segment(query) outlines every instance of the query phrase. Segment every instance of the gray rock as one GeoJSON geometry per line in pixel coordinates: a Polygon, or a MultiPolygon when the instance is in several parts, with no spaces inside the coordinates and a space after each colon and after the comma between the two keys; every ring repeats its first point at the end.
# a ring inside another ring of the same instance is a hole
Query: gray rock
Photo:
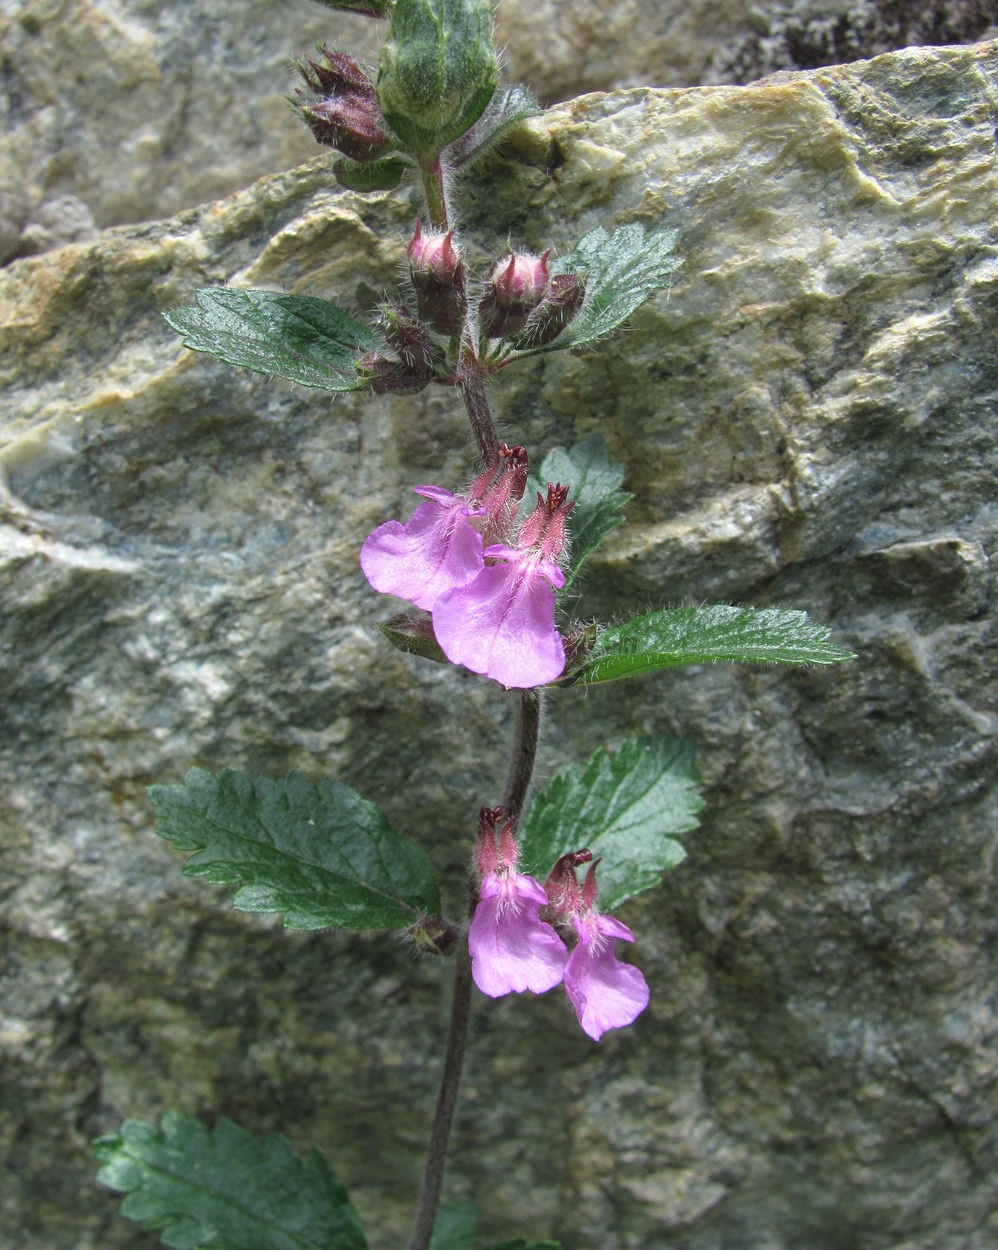
{"type": "Polygon", "coordinates": [[[284,97],[294,85],[292,58],[322,39],[339,38],[371,54],[377,39],[376,23],[298,0],[278,5],[259,0],[237,6],[201,2],[174,6],[131,0],[112,6],[88,0],[57,4],[41,0],[16,0],[0,12],[0,132],[0,261],[38,251],[38,237],[19,238],[42,203],[70,195],[80,202],[100,227],[166,216],[239,189],[258,177],[313,157],[317,148],[308,130],[295,119],[284,97]]]}
{"type": "MultiPolygon", "coordinates": [[[[987,1250],[996,1243],[994,878],[996,677],[994,640],[996,287],[994,107],[998,46],[916,50],[743,87],[592,95],[530,124],[469,197],[467,230],[481,245],[566,246],[593,225],[635,220],[678,228],[685,267],[613,346],[575,358],[553,356],[501,377],[495,393],[504,428],[535,453],[601,431],[625,465],[634,505],[586,579],[580,613],[620,614],[684,600],[806,607],[860,657],[834,672],[711,667],[551,698],[538,778],[637,731],[685,732],[695,740],[708,803],[685,866],[625,911],[653,997],[637,1027],[589,1045],[560,997],[476,1002],[470,1063],[447,1196],[480,1200],[490,1234],[555,1234],[572,1250],[842,1250],[987,1250]]],[[[171,1106],[323,1147],[350,1185],[378,1250],[399,1245],[408,1224],[438,1067],[448,969],[378,936],[300,935],[227,908],[226,892],[179,876],[179,857],[153,835],[144,785],[179,778],[187,766],[337,775],[383,802],[398,827],[426,843],[457,900],[477,806],[497,800],[510,731],[509,702],[479,680],[389,653],[374,629],[386,609],[364,585],[355,554],[366,531],[410,505],[412,482],[459,484],[474,470],[470,439],[450,393],[372,401],[302,391],[183,353],[158,315],[207,283],[281,287],[368,308],[391,283],[414,206],[406,197],[363,200],[335,190],[322,159],[165,222],[125,227],[14,263],[0,274],[3,663],[4,978],[5,1226],[18,1250],[106,1250],[150,1244],[93,1185],[88,1138],[171,1106]]]]}
{"type": "MultiPolygon", "coordinates": [[[[369,67],[376,66],[381,24],[299,0],[277,4],[259,0],[234,6],[210,0],[172,6],[129,0],[110,6],[90,0],[15,0],[0,11],[0,262],[84,237],[68,231],[63,204],[74,203],[73,218],[103,227],[166,217],[245,187],[254,179],[311,158],[317,150],[309,133],[293,116],[284,98],[294,87],[293,57],[325,39],[356,52],[369,67]]],[[[505,0],[497,9],[497,38],[512,78],[525,81],[547,102],[622,86],[744,82],[775,70],[807,67],[874,54],[912,42],[939,43],[981,39],[994,14],[986,0],[883,0],[755,5],[748,0],[663,0],[650,6],[642,0],[505,0]]]]}
{"type": "Polygon", "coordinates": [[[772,0],[751,7],[745,27],[715,49],[700,81],[711,83],[744,83],[781,70],[813,68],[858,60],[912,45],[938,45],[975,42],[998,37],[998,12],[990,0],[772,0]]]}

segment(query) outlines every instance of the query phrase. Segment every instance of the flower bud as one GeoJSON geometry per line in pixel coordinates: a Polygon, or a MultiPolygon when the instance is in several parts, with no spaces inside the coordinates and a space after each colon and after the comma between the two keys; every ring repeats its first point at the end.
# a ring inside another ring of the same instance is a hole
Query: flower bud
{"type": "Polygon", "coordinates": [[[376,394],[416,394],[427,386],[433,377],[433,370],[428,366],[411,366],[398,359],[393,359],[373,351],[367,353],[356,362],[355,368],[360,378],[376,394]]]}
{"type": "Polygon", "coordinates": [[[432,620],[428,615],[413,613],[399,613],[379,624],[378,628],[389,644],[400,651],[443,664],[449,663],[433,633],[432,620]]]}
{"type": "Polygon", "coordinates": [[[530,314],[522,330],[515,337],[513,345],[519,348],[538,347],[553,342],[578,314],[584,302],[585,290],[582,278],[575,274],[561,274],[552,279],[548,293],[530,314]]]}
{"type": "Polygon", "coordinates": [[[410,262],[410,271],[420,316],[439,333],[450,335],[459,333],[463,325],[466,306],[466,268],[458,250],[453,244],[453,232],[423,234],[421,222],[417,220],[416,229],[407,249],[410,262]]]}
{"type": "Polygon", "coordinates": [[[429,369],[432,374],[436,361],[442,356],[440,350],[433,341],[427,328],[403,306],[384,304],[379,310],[378,324],[385,339],[406,367],[413,370],[429,369]]]}
{"type": "Polygon", "coordinates": [[[318,50],[325,61],[325,65],[309,56],[305,58],[308,68],[300,62],[295,63],[299,73],[311,91],[317,95],[360,95],[372,100],[376,99],[374,85],[355,59],[343,52],[331,49],[325,43],[318,50]]]}
{"type": "Polygon", "coordinates": [[[394,145],[384,126],[376,100],[374,86],[355,60],[344,53],[333,51],[323,44],[321,51],[325,64],[307,56],[307,64],[297,63],[297,67],[305,83],[316,98],[310,100],[304,91],[296,89],[297,101],[291,101],[320,144],[333,147],[352,160],[362,162],[374,160],[389,151],[394,145]]]}
{"type": "Polygon", "coordinates": [[[541,303],[548,291],[550,284],[547,262],[548,252],[541,256],[513,253],[496,261],[491,268],[485,293],[479,304],[480,328],[489,337],[507,337],[523,329],[531,312],[541,303]]]}
{"type": "Polygon", "coordinates": [[[482,114],[495,91],[500,73],[492,37],[491,0],[395,0],[389,35],[382,49],[377,82],[377,97],[388,125],[406,150],[423,159],[434,159],[448,143],[464,135],[482,114]]]}

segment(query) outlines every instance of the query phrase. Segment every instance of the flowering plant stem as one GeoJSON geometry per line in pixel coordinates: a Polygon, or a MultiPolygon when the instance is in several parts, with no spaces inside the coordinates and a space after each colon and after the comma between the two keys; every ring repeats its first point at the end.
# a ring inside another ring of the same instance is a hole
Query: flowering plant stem
{"type": "Polygon", "coordinates": [[[480,362],[469,346],[465,345],[461,352],[458,379],[458,383],[480,454],[482,462],[485,467],[494,462],[498,453],[498,439],[485,391],[484,378],[480,362]]]}
{"type": "Polygon", "coordinates": [[[465,1055],[470,1014],[472,977],[470,955],[466,944],[462,943],[456,956],[452,993],[451,1016],[443,1070],[429,1143],[423,1183],[415,1227],[406,1250],[427,1250],[433,1233],[446,1163],[447,1148],[452,1127],[465,1055]]]}
{"type": "MultiPolygon", "coordinates": [[[[472,968],[467,943],[461,943],[457,954],[453,984],[450,1022],[442,1075],[428,1147],[423,1183],[415,1226],[406,1250],[427,1250],[434,1229],[446,1163],[447,1148],[452,1127],[462,1073],[470,1019],[472,968]]],[[[503,812],[507,819],[516,819],[521,813],[532,776],[539,738],[542,702],[540,689],[528,689],[517,693],[513,743],[503,798],[503,812]]],[[[498,441],[480,372],[475,369],[462,378],[461,387],[484,463],[488,465],[497,453],[498,441]]],[[[473,875],[469,881],[469,916],[473,915],[478,902],[478,882],[473,875]]]]}
{"type": "Polygon", "coordinates": [[[437,155],[420,164],[423,184],[429,219],[433,228],[445,232],[450,229],[450,215],[447,197],[446,177],[440,157],[437,155]]]}
{"type": "MultiPolygon", "coordinates": [[[[489,0],[324,0],[332,7],[383,14],[391,21],[375,84],[352,57],[324,46],[298,66],[306,86],[295,105],[319,141],[341,152],[335,176],[355,193],[389,191],[418,168],[426,207],[407,246],[408,286],[377,308],[370,327],[319,297],[217,287],[198,291],[195,305],[166,315],[187,346],[236,364],[335,392],[412,395],[435,383],[459,390],[481,460],[480,471],[465,489],[423,482],[412,489],[421,499],[408,521],[386,520],[365,538],[358,560],[371,587],[414,606],[381,627],[391,644],[422,659],[457,665],[504,688],[514,699],[512,746],[500,807],[490,806],[497,785],[489,763],[480,770],[482,793],[463,924],[448,921],[433,863],[417,844],[395,832],[385,811],[342,782],[290,773],[284,780],[191,768],[183,784],[151,787],[160,834],[191,855],[184,873],[239,886],[234,905],[253,911],[281,911],[288,927],[404,930],[418,952],[455,956],[449,1028],[410,1250],[431,1250],[468,1041],[472,983],[488,998],[544,994],[561,985],[584,1033],[594,1041],[636,1022],[651,996],[642,971],[615,953],[636,934],[609,911],[656,884],[685,854],[674,835],[694,829],[701,802],[687,745],[664,737],[634,739],[561,773],[526,807],[538,743],[544,686],[597,682],[710,660],[829,664],[850,657],[799,612],[711,607],[655,611],[611,626],[576,621],[557,593],[573,584],[583,562],[622,521],[624,468],[612,464],[599,437],[548,452],[528,493],[528,448],[499,442],[485,379],[523,356],[596,344],[618,328],[677,268],[674,231],[647,233],[639,223],[590,230],[564,257],[506,249],[483,270],[453,229],[456,176],[516,121],[537,111],[521,88],[498,92],[489,0]]],[[[314,1150],[304,1160],[276,1133],[262,1145],[223,1117],[211,1132],[198,1121],[168,1112],[160,1129],[133,1120],[97,1143],[103,1183],[128,1194],[124,1212],[165,1231],[164,1244],[281,1247],[306,1240],[318,1250],[363,1250],[369,1242],[340,1180],[314,1150]]],[[[435,1246],[470,1250],[482,1237],[450,1213],[435,1246]]]]}

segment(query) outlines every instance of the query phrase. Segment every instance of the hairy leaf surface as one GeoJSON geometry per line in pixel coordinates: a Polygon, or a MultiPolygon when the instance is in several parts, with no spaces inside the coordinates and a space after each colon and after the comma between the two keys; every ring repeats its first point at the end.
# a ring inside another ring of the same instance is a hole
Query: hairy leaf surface
{"type": "Polygon", "coordinates": [[[163,1118],[161,1129],[139,1121],[125,1121],[119,1133],[98,1139],[93,1146],[101,1166],[97,1179],[109,1188],[126,1194],[120,1212],[148,1229],[159,1229],[162,1243],[174,1250],[194,1250],[210,1246],[212,1250],[367,1250],[366,1237],[342,1183],[319,1152],[313,1149],[302,1159],[287,1138],[273,1133],[260,1143],[240,1127],[223,1117],[211,1132],[200,1121],[169,1111],[163,1118]]]}
{"type": "Polygon", "coordinates": [[[628,223],[610,233],[600,226],[584,236],[568,254],[551,263],[552,274],[576,273],[584,275],[585,295],[581,309],[562,333],[550,343],[515,351],[516,356],[527,356],[547,352],[588,346],[609,336],[655,292],[667,286],[671,276],[683,263],[673,252],[678,235],[674,230],[647,233],[639,223],[628,223]]]}
{"type": "Polygon", "coordinates": [[[182,785],[150,786],[149,794],[157,819],[156,832],[179,849],[195,851],[184,867],[184,874],[223,883],[242,882],[233,904],[244,911],[283,912],[286,927],[310,930],[333,926],[360,929],[408,927],[421,914],[439,915],[439,889],[429,861],[418,846],[395,833],[379,808],[342,783],[324,780],[316,786],[300,773],[292,772],[281,782],[226,771],[218,776],[198,768],[189,770],[182,785]]]}
{"type": "Polygon", "coordinates": [[[690,744],[678,739],[644,737],[623,742],[615,756],[598,749],[583,768],[575,765],[558,774],[534,800],[520,832],[521,869],[543,881],[561,855],[587,848],[602,861],[597,873],[600,909],[612,910],[628,898],[657,884],[663,872],[681,863],[686,853],[674,835],[693,830],[698,824],[696,816],[703,804],[698,791],[690,744]]]}
{"type": "Polygon", "coordinates": [[[827,665],[855,658],[853,654],[831,642],[828,629],[812,623],[803,611],[779,609],[756,609],[717,605],[669,609],[636,617],[619,626],[600,630],[593,646],[579,666],[569,676],[569,680],[590,684],[650,672],[668,667],[721,661],[827,665]]]}
{"type": "Polygon", "coordinates": [[[341,392],[363,389],[364,385],[354,370],[354,363],[365,353],[381,345],[373,334],[334,304],[312,297],[257,290],[245,291],[222,287],[198,289],[195,305],[171,310],[162,314],[169,325],[183,335],[184,347],[213,355],[226,362],[266,374],[276,375],[306,386],[341,392]]]}

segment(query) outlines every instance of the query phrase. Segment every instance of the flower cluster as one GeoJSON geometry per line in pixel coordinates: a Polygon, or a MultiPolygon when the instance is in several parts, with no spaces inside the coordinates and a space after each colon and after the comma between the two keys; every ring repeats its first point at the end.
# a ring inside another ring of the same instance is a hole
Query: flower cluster
{"type": "Polygon", "coordinates": [[[649,989],[640,970],[615,958],[615,940],[634,941],[632,930],[613,918],[597,911],[596,863],[591,864],[580,888],[575,869],[593,858],[588,850],[562,856],[543,887],[534,877],[517,872],[518,852],[511,820],[499,826],[502,809],[481,808],[477,860],[481,895],[468,933],[474,983],[491,998],[527,991],[542,993],[563,982],[582,1029],[597,1042],[606,1031],[631,1024],[649,1003],[649,989]],[[570,952],[557,929],[575,938],[570,952]],[[541,908],[553,923],[541,918],[541,908]]]}
{"type": "Polygon", "coordinates": [[[566,660],[564,642],[555,625],[555,593],[566,581],[558,561],[565,549],[568,487],[552,484],[519,528],[512,546],[505,542],[526,483],[527,460],[524,448],[502,445],[496,462],[461,496],[436,486],[423,485],[413,488],[428,501],[418,506],[406,524],[392,520],[378,527],[363,544],[359,562],[374,589],[399,596],[432,613],[434,634],[447,659],[513,688],[530,688],[553,681],[562,674],[566,660]]]}

